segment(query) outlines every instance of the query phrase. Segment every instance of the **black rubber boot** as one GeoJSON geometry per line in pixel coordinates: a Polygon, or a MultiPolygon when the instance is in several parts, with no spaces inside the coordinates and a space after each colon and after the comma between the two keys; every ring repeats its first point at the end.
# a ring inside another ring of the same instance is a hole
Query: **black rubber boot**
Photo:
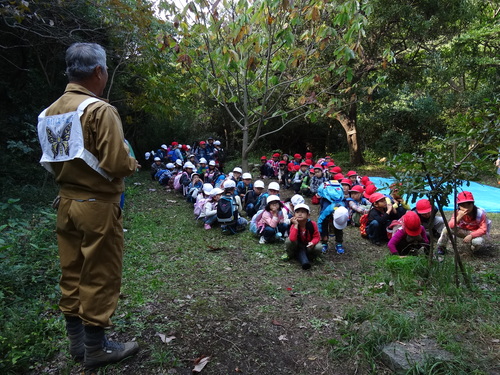
{"type": "Polygon", "coordinates": [[[66,322],[66,328],[69,340],[70,340],[70,353],[73,359],[80,362],[84,360],[85,349],[84,344],[84,339],[85,335],[84,328],[82,321],[79,317],[69,316],[65,316],[66,322]]]}
{"type": "Polygon", "coordinates": [[[311,268],[310,262],[308,258],[307,254],[305,250],[300,250],[297,255],[297,258],[300,263],[302,267],[302,269],[306,270],[311,268]]]}
{"type": "Polygon", "coordinates": [[[118,362],[137,353],[139,349],[138,343],[134,342],[120,343],[118,342],[108,341],[104,333],[104,328],[92,326],[85,326],[85,356],[84,365],[86,369],[91,369],[118,362]]]}

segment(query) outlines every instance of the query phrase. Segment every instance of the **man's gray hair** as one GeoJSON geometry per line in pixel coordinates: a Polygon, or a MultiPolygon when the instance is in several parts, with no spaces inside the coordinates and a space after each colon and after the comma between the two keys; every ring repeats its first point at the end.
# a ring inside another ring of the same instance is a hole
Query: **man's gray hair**
{"type": "Polygon", "coordinates": [[[70,82],[75,81],[80,81],[90,77],[96,67],[99,66],[106,70],[107,69],[106,62],[106,52],[103,47],[95,43],[74,43],[66,50],[66,74],[70,82]]]}

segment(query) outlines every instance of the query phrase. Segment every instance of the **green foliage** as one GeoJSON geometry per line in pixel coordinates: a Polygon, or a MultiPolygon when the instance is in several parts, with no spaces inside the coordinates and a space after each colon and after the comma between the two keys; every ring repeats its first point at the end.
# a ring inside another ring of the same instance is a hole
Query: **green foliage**
{"type": "Polygon", "coordinates": [[[59,272],[54,232],[55,213],[45,210],[35,209],[31,211],[21,207],[19,198],[0,203],[0,222],[5,223],[0,228],[1,237],[0,242],[0,305],[0,368],[2,372],[19,371],[45,359],[58,350],[56,342],[61,335],[63,327],[59,314],[53,314],[58,294],[57,287],[59,272]]]}

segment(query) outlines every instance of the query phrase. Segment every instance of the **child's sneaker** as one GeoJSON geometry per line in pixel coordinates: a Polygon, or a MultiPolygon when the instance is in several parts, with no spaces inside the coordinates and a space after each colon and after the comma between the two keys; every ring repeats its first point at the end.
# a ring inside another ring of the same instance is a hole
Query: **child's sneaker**
{"type": "Polygon", "coordinates": [[[207,230],[211,229],[211,226],[208,224],[204,224],[204,229],[207,230]]]}
{"type": "Polygon", "coordinates": [[[261,236],[259,240],[259,244],[266,244],[266,240],[265,240],[264,236],[261,236]]]}
{"type": "Polygon", "coordinates": [[[328,244],[326,243],[322,245],[322,253],[326,253],[328,250],[328,244]]]}
{"type": "Polygon", "coordinates": [[[342,244],[337,242],[336,247],[337,254],[344,254],[345,251],[342,244]]]}

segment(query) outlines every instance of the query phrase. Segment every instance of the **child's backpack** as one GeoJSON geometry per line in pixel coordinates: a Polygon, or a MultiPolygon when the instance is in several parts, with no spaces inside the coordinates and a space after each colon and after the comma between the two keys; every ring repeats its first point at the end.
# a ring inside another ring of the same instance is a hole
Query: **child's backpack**
{"type": "Polygon", "coordinates": [[[321,184],[318,188],[318,192],[317,194],[321,197],[325,198],[329,201],[333,203],[338,203],[343,201],[344,197],[344,193],[342,187],[339,183],[334,183],[329,181],[321,184]]]}
{"type": "Polygon", "coordinates": [[[386,229],[387,232],[387,236],[389,240],[391,239],[393,235],[397,230],[402,229],[403,223],[401,219],[397,220],[393,220],[386,229]]]}
{"type": "Polygon", "coordinates": [[[194,209],[193,211],[196,219],[198,219],[202,212],[203,212],[205,205],[209,199],[210,198],[200,198],[194,205],[194,209]]]}
{"type": "Polygon", "coordinates": [[[228,224],[236,222],[238,218],[238,214],[233,197],[225,195],[219,199],[217,207],[217,214],[216,214],[218,222],[228,224]]]}
{"type": "Polygon", "coordinates": [[[174,178],[173,186],[175,190],[180,191],[181,191],[183,187],[181,183],[180,184],[180,180],[182,176],[183,172],[179,172],[174,178]]]}
{"type": "Polygon", "coordinates": [[[163,172],[160,176],[158,180],[160,185],[164,186],[167,185],[171,175],[170,173],[166,173],[169,171],[167,169],[167,172],[163,171],[163,172]]]}
{"type": "Polygon", "coordinates": [[[368,235],[366,230],[368,223],[368,214],[363,214],[360,218],[360,231],[361,237],[366,238],[368,238],[368,235]]]}

